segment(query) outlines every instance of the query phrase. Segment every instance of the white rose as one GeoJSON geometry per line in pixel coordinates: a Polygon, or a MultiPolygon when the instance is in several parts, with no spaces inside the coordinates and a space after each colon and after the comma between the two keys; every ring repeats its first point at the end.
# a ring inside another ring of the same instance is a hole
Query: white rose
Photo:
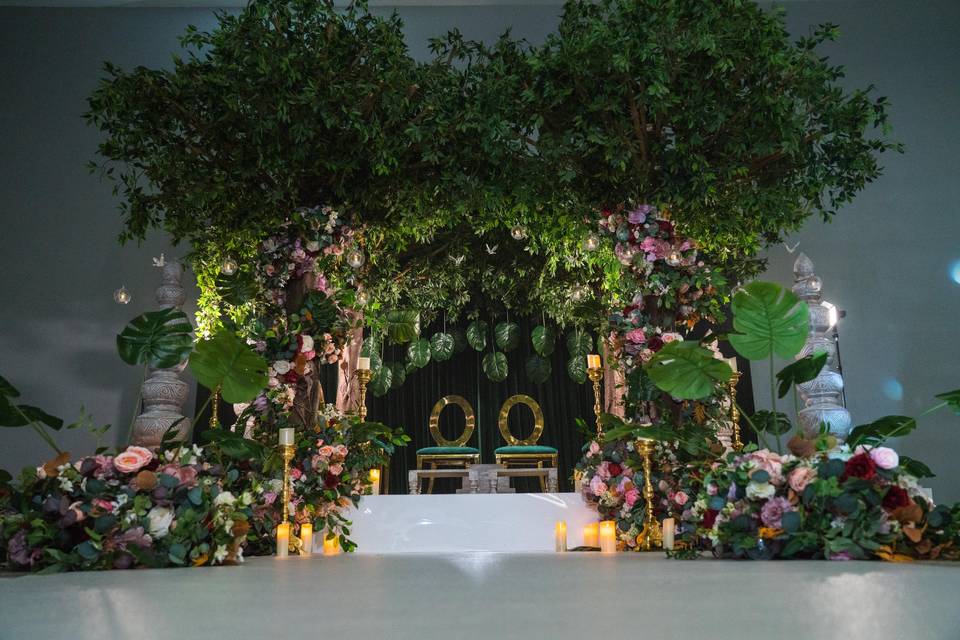
{"type": "Polygon", "coordinates": [[[275,361],[272,366],[274,370],[278,375],[283,375],[289,372],[292,367],[289,361],[275,361]]]}
{"type": "Polygon", "coordinates": [[[318,252],[320,247],[319,242],[315,241],[309,241],[306,246],[307,250],[313,253],[318,252]]]}
{"type": "Polygon", "coordinates": [[[773,497],[775,494],[775,487],[767,482],[760,483],[754,482],[750,482],[746,489],[746,496],[751,499],[767,499],[773,497]]]}
{"type": "Polygon", "coordinates": [[[300,351],[304,353],[314,350],[314,340],[311,336],[307,335],[301,335],[302,346],[300,351]]]}
{"type": "Polygon", "coordinates": [[[228,491],[225,491],[218,494],[212,503],[216,506],[227,505],[233,505],[236,499],[232,493],[228,491]]]}
{"type": "Polygon", "coordinates": [[[149,511],[147,515],[149,523],[149,532],[156,540],[165,537],[168,533],[174,517],[174,512],[167,507],[155,506],[149,511]]]}

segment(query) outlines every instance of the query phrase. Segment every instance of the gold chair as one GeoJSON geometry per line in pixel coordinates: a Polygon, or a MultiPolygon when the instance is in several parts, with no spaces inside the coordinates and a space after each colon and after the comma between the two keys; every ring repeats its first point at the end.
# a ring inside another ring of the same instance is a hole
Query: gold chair
{"type": "MultiPolygon", "coordinates": [[[[436,446],[422,448],[416,451],[418,470],[424,470],[424,464],[429,464],[431,469],[437,469],[441,467],[461,467],[466,468],[479,462],[480,452],[478,448],[466,446],[473,434],[476,424],[476,418],[473,408],[466,399],[458,395],[450,395],[440,399],[434,406],[429,421],[429,429],[436,446]],[[439,427],[439,417],[444,408],[452,404],[457,405],[463,410],[466,421],[464,430],[455,440],[448,440],[442,434],[439,427]]],[[[430,478],[428,482],[428,493],[433,493],[434,479],[430,478]]]]}
{"type": "MultiPolygon", "coordinates": [[[[496,463],[505,467],[529,467],[542,468],[546,462],[552,467],[557,468],[558,451],[554,448],[537,444],[544,430],[544,419],[542,411],[538,403],[530,396],[519,394],[508,398],[502,406],[499,414],[498,423],[499,430],[507,445],[499,447],[494,451],[496,463]],[[524,439],[520,439],[513,435],[509,427],[509,413],[516,404],[523,404],[530,408],[534,417],[534,429],[530,436],[524,439]]],[[[546,492],[546,485],[542,477],[540,481],[542,491],[546,492]]]]}

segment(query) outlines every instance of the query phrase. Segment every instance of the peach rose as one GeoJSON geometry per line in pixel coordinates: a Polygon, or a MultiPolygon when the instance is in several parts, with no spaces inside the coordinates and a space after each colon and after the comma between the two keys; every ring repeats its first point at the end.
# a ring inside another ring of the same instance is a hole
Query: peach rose
{"type": "Polygon", "coordinates": [[[788,477],[788,481],[790,488],[797,493],[802,493],[807,486],[817,477],[816,469],[809,467],[805,467],[801,466],[791,471],[788,477]]]}
{"type": "Polygon", "coordinates": [[[133,473],[138,471],[152,461],[153,457],[153,453],[147,448],[136,446],[129,446],[127,450],[117,455],[113,460],[113,464],[116,470],[122,473],[133,473]]]}

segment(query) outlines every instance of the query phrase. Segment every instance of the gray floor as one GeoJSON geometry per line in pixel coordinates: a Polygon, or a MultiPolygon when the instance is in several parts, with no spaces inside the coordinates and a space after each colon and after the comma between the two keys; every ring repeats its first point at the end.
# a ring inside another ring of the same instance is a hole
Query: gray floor
{"type": "Polygon", "coordinates": [[[340,556],[333,558],[251,559],[242,567],[87,573],[0,579],[0,639],[204,639],[227,638],[462,639],[487,638],[606,640],[680,638],[696,640],[744,639],[960,639],[960,566],[943,564],[899,565],[881,563],[801,562],[670,561],[657,554],[555,554],[527,555],[464,553],[453,555],[340,556]]]}

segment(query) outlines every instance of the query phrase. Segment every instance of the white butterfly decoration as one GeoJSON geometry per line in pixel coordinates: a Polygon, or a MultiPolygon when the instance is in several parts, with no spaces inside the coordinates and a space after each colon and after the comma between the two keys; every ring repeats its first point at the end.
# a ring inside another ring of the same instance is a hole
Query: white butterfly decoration
{"type": "Polygon", "coordinates": [[[449,256],[449,258],[456,266],[460,266],[464,261],[466,256],[465,255],[457,256],[458,257],[453,256],[449,256]]]}
{"type": "Polygon", "coordinates": [[[159,268],[165,266],[166,262],[165,257],[163,253],[161,253],[159,258],[152,258],[153,266],[159,268]]]}
{"type": "Polygon", "coordinates": [[[801,242],[797,241],[792,248],[785,242],[783,244],[784,248],[789,252],[787,253],[793,254],[799,246],[801,242]]]}
{"type": "Polygon", "coordinates": [[[496,255],[499,245],[493,245],[492,247],[488,244],[485,243],[485,247],[488,254],[491,255],[496,255]]]}

